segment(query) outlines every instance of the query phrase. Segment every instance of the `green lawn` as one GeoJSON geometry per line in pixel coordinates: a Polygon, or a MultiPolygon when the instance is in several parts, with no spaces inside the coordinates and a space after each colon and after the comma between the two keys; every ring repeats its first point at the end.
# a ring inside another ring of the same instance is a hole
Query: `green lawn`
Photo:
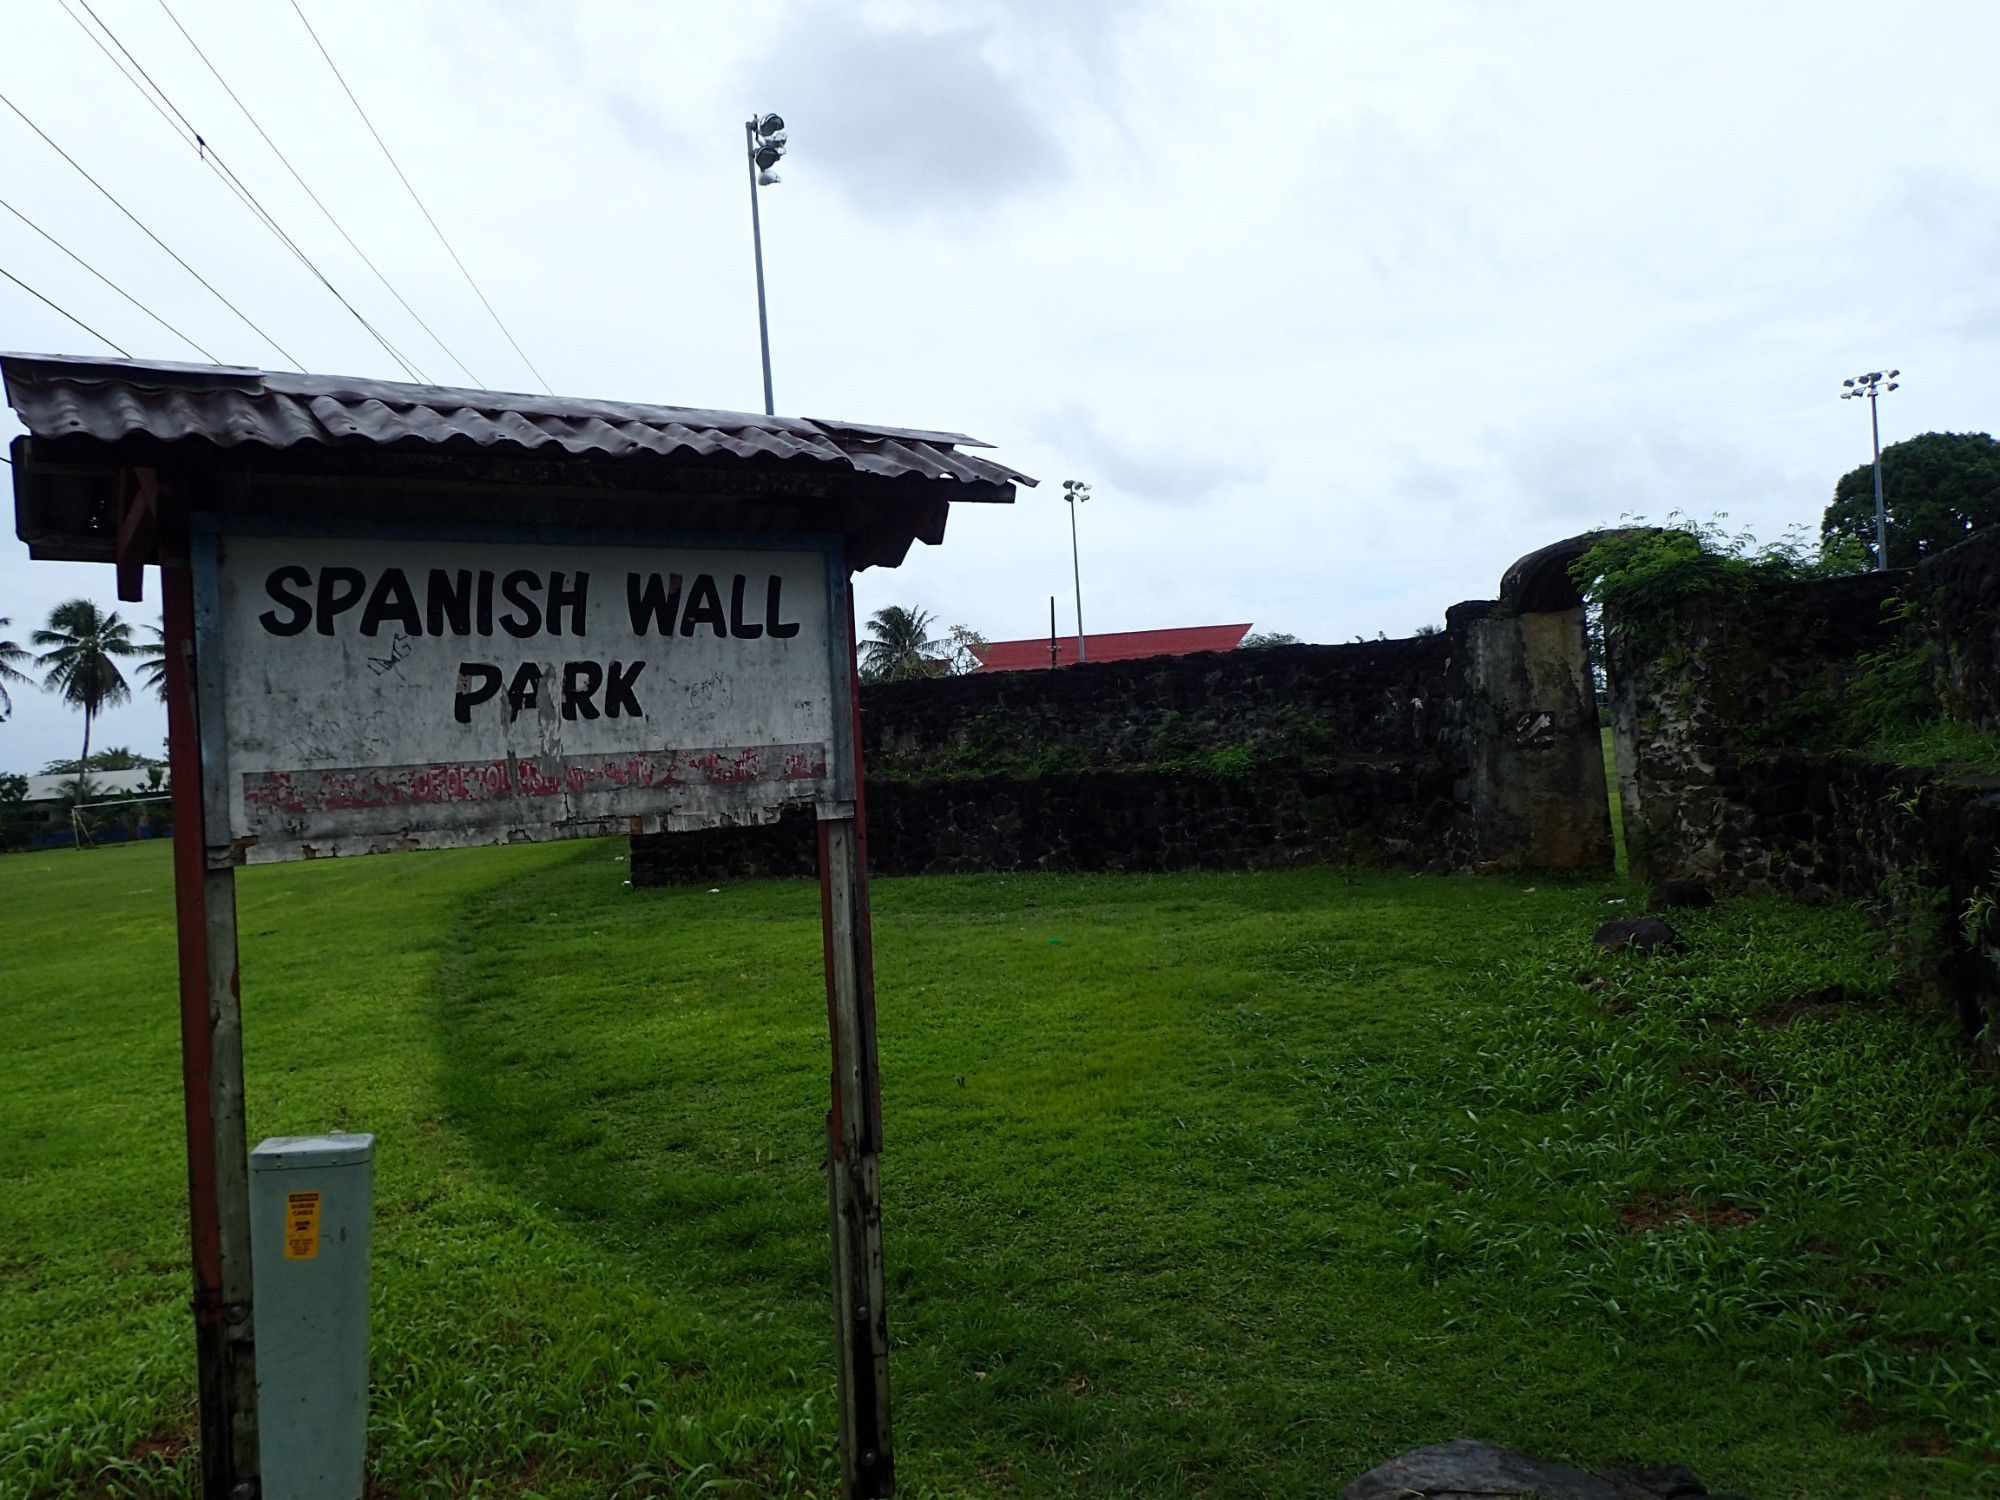
{"type": "MultiPolygon", "coordinates": [[[[1579,1462],[1686,1461],[1714,1488],[1768,1497],[1992,1494],[2000,1419],[1992,1347],[2000,1298],[2000,1127],[1992,1088],[1937,1008],[1894,998],[1881,944],[1854,912],[1744,900],[1685,917],[1686,952],[1640,964],[1594,956],[1588,935],[1626,888],[1542,879],[1448,879],[1335,869],[1145,877],[997,876],[880,881],[875,890],[887,1147],[883,1167],[900,1468],[908,1495],[1322,1495],[1401,1448],[1472,1434],[1579,1462]]],[[[382,1495],[830,1494],[832,1414],[820,1147],[826,1071],[816,888],[795,882],[633,893],[611,843],[382,858],[251,871],[240,880],[252,1136],[346,1127],[379,1134],[373,1460],[382,1495]]],[[[0,1090],[0,1495],[189,1494],[192,1378],[166,848],[0,858],[5,1088],[0,1090]]]]}

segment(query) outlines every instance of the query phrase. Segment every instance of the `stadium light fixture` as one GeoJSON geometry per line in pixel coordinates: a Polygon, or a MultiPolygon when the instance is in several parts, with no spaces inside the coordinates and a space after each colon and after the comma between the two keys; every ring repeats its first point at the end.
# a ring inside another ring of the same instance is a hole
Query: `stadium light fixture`
{"type": "Polygon", "coordinates": [[[1878,395],[1898,389],[1900,371],[1893,369],[1886,372],[1871,372],[1843,381],[1842,400],[1865,397],[1870,405],[1873,452],[1873,476],[1876,541],[1876,567],[1879,572],[1888,568],[1886,526],[1878,408],[1878,395]]]}
{"type": "Polygon", "coordinates": [[[777,114],[769,112],[753,116],[745,122],[746,150],[752,207],[753,251],[755,266],[765,415],[775,413],[769,348],[767,307],[762,263],[759,194],[762,187],[778,184],[781,180],[773,169],[786,153],[788,140],[784,119],[777,114]]]}
{"type": "Polygon", "coordinates": [[[1081,605],[1080,572],[1076,515],[1077,505],[1089,499],[1091,485],[1071,479],[1064,481],[1064,498],[1069,504],[1072,527],[1073,576],[1075,587],[1077,626],[1078,660],[1081,664],[1086,658],[1085,638],[1081,605]]]}

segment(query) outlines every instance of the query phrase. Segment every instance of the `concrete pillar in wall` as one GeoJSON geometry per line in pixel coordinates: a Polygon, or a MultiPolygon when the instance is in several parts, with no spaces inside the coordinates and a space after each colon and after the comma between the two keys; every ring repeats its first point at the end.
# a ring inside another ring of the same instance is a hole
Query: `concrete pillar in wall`
{"type": "Polygon", "coordinates": [[[1582,607],[1560,610],[1492,614],[1467,622],[1471,814],[1479,868],[1611,868],[1614,852],[1601,740],[1582,607]]]}

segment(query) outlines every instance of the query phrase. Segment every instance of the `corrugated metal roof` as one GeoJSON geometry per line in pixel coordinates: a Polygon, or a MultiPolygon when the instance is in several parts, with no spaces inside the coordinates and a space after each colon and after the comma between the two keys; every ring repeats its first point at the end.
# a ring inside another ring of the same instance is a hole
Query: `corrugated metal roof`
{"type": "Polygon", "coordinates": [[[166,442],[196,440],[224,447],[252,444],[281,449],[307,444],[467,444],[618,458],[646,453],[820,462],[890,478],[905,476],[1033,486],[1036,480],[961,448],[991,446],[959,433],[885,427],[859,423],[272,372],[248,368],[4,354],[0,358],[9,403],[35,438],[91,437],[107,443],[142,435],[166,442]]]}
{"type": "MultiPolygon", "coordinates": [[[[1094,663],[1235,649],[1252,627],[1247,624],[1189,627],[1085,635],[1085,661],[1094,663]]],[[[979,672],[991,672],[1047,669],[1050,665],[1050,641],[1046,638],[997,642],[976,653],[980,658],[979,672]]],[[[1057,665],[1066,666],[1078,662],[1077,637],[1071,633],[1056,638],[1057,665]]]]}

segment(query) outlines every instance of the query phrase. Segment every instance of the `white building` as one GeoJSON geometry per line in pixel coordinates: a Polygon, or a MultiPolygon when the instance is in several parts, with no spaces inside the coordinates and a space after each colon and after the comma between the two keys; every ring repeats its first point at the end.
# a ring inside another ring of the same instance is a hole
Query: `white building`
{"type": "MultiPolygon", "coordinates": [[[[127,793],[141,795],[168,791],[168,779],[164,769],[88,771],[87,780],[95,798],[110,798],[127,793]]],[[[58,802],[65,798],[77,779],[73,773],[55,775],[32,775],[27,777],[26,802],[58,802]]]]}

